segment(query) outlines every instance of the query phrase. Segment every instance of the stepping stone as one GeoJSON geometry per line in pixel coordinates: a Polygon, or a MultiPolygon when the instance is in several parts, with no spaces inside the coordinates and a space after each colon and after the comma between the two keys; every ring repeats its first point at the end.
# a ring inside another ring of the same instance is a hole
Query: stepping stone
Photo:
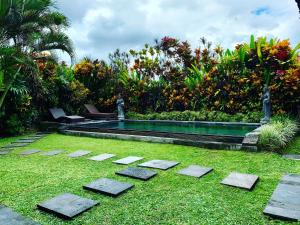
{"type": "Polygon", "coordinates": [[[199,178],[207,174],[213,170],[212,168],[203,167],[196,165],[192,165],[188,167],[181,170],[177,172],[179,174],[195,177],[199,178]]]}
{"type": "Polygon", "coordinates": [[[148,170],[146,170],[134,167],[129,167],[129,168],[116,172],[117,175],[125,176],[128,177],[143,180],[145,181],[148,180],[153,177],[157,175],[157,172],[148,170]]]}
{"type": "Polygon", "coordinates": [[[20,140],[33,140],[35,141],[41,138],[39,137],[31,137],[33,136],[19,139],[20,140]]]}
{"type": "Polygon", "coordinates": [[[12,151],[8,150],[0,150],[0,155],[6,155],[10,153],[12,151]]]}
{"type": "Polygon", "coordinates": [[[11,144],[4,147],[6,148],[15,148],[28,146],[28,143],[15,143],[17,144],[11,144]]]}
{"type": "Polygon", "coordinates": [[[221,183],[222,184],[230,186],[237,187],[245,189],[250,190],[254,187],[259,178],[258,176],[249,174],[244,174],[235,172],[231,172],[229,176],[224,179],[221,183]]]}
{"type": "Polygon", "coordinates": [[[35,140],[29,139],[25,140],[22,139],[12,142],[13,144],[18,143],[31,143],[35,142],[35,140]]]}
{"type": "Polygon", "coordinates": [[[63,152],[66,152],[63,150],[52,150],[54,151],[50,151],[42,153],[39,155],[48,156],[52,156],[57,155],[63,152]]]}
{"type": "Polygon", "coordinates": [[[83,188],[89,190],[107,195],[114,197],[116,197],[122,193],[134,187],[134,185],[127,183],[117,181],[105,178],[101,178],[103,179],[99,179],[87,185],[83,186],[83,188]]]}
{"type": "Polygon", "coordinates": [[[90,160],[99,161],[103,161],[107,159],[111,158],[115,156],[114,154],[110,154],[104,153],[106,154],[103,154],[89,158],[90,160]]]}
{"type": "Polygon", "coordinates": [[[74,152],[68,155],[69,157],[74,158],[80,157],[91,153],[91,151],[88,151],[80,150],[75,152],[74,152]]]}
{"type": "Polygon", "coordinates": [[[175,161],[159,160],[153,160],[146,162],[138,165],[138,166],[152,168],[158,169],[165,170],[169,169],[179,164],[180,163],[175,161]]]}
{"type": "Polygon", "coordinates": [[[46,132],[37,132],[36,135],[47,135],[52,133],[53,132],[49,132],[45,131],[46,132]]]}
{"type": "Polygon", "coordinates": [[[20,155],[25,155],[23,156],[28,155],[34,154],[42,151],[39,150],[33,149],[32,149],[31,150],[27,150],[19,154],[20,155]]]}
{"type": "Polygon", "coordinates": [[[273,193],[271,198],[268,204],[264,210],[264,214],[266,214],[272,217],[278,218],[280,219],[296,221],[300,221],[300,175],[292,174],[288,174],[283,176],[278,185],[273,193]]]}
{"type": "Polygon", "coordinates": [[[143,157],[130,156],[125,158],[124,158],[114,161],[114,163],[125,165],[131,164],[132,163],[143,159],[143,157]]]}
{"type": "Polygon", "coordinates": [[[300,160],[300,154],[287,154],[282,156],[284,157],[282,158],[285,158],[295,160],[300,160]]]}
{"type": "Polygon", "coordinates": [[[40,224],[28,218],[26,218],[14,211],[12,209],[2,205],[0,205],[0,224],[3,225],[38,225],[40,224]]]}
{"type": "Polygon", "coordinates": [[[38,208],[42,210],[47,212],[52,213],[60,217],[67,219],[71,219],[80,214],[90,209],[99,203],[98,201],[90,200],[92,199],[83,198],[79,196],[68,193],[64,193],[44,202],[37,205],[38,208]]]}

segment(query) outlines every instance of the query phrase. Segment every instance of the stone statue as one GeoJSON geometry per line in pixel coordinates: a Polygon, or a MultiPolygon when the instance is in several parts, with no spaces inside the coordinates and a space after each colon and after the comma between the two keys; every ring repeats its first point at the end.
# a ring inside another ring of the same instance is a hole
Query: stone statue
{"type": "Polygon", "coordinates": [[[120,93],[118,96],[117,102],[118,116],[119,121],[120,120],[124,120],[125,118],[124,111],[124,107],[125,105],[124,100],[121,95],[120,93]]]}
{"type": "Polygon", "coordinates": [[[265,85],[263,91],[262,102],[263,100],[263,108],[264,118],[261,119],[261,123],[264,124],[269,122],[271,115],[271,100],[270,93],[269,89],[267,85],[265,85]]]}

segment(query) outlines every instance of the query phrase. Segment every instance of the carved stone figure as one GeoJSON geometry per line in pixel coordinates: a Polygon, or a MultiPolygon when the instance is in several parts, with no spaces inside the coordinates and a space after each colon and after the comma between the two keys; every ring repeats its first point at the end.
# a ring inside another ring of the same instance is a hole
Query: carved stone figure
{"type": "Polygon", "coordinates": [[[271,115],[271,98],[269,89],[267,85],[265,85],[263,91],[262,102],[263,100],[263,108],[264,118],[261,119],[261,123],[264,124],[269,122],[271,115]]]}
{"type": "Polygon", "coordinates": [[[117,102],[118,116],[119,121],[120,120],[124,120],[125,119],[124,108],[125,105],[124,100],[121,95],[120,93],[118,96],[117,102]]]}

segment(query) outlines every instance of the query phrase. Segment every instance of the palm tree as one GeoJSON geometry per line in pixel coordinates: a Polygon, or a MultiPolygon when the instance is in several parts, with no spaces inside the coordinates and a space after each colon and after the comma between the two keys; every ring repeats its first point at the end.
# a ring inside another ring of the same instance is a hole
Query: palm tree
{"type": "Polygon", "coordinates": [[[38,56],[40,52],[48,50],[61,50],[66,52],[70,55],[72,62],[74,58],[74,50],[71,39],[63,32],[69,25],[67,18],[62,14],[54,10],[53,0],[1,0],[0,5],[0,73],[2,77],[2,83],[0,93],[0,111],[8,92],[20,73],[31,64],[31,69],[35,68],[33,59],[38,56]]]}
{"type": "Polygon", "coordinates": [[[21,49],[21,51],[31,54],[47,50],[61,50],[67,52],[73,60],[74,56],[74,50],[71,39],[64,33],[64,29],[68,27],[69,23],[66,17],[62,14],[56,11],[53,11],[54,7],[53,0],[1,0],[0,11],[0,43],[5,43],[21,49]]]}

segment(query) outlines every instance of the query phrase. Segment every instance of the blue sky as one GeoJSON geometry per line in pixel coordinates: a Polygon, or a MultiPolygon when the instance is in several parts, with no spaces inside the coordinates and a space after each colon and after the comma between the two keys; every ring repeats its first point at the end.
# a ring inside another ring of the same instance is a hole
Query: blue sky
{"type": "MultiPolygon", "coordinates": [[[[73,0],[57,0],[57,7],[70,18],[71,26],[67,31],[74,42],[78,60],[85,56],[107,59],[108,54],[118,48],[124,51],[134,48],[139,49],[146,43],[153,43],[155,38],[161,38],[165,36],[170,36],[184,40],[188,40],[193,46],[198,46],[200,38],[204,36],[214,44],[220,44],[226,48],[232,48],[236,43],[243,42],[248,42],[250,35],[260,36],[277,37],[281,39],[290,39],[293,46],[300,41],[300,17],[295,0],[252,0],[248,1],[234,0],[95,0],[91,1],[73,0]]],[[[66,55],[60,55],[63,59],[67,59],[66,55]]]]}

